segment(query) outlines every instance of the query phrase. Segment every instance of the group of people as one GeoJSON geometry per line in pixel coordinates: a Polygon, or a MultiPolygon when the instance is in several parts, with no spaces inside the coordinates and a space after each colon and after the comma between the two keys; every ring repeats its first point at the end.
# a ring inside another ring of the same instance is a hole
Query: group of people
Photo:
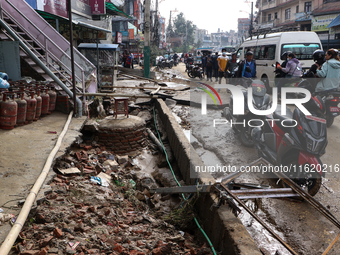
{"type": "Polygon", "coordinates": [[[215,82],[219,82],[220,85],[224,77],[227,84],[229,76],[228,73],[234,71],[235,67],[239,65],[238,73],[237,71],[236,76],[238,78],[244,77],[251,78],[256,78],[256,64],[253,58],[253,54],[251,51],[247,52],[245,60],[238,63],[237,60],[237,56],[236,52],[231,54],[231,60],[227,55],[226,49],[222,49],[222,54],[220,57],[217,51],[214,55],[210,54],[203,55],[202,62],[203,73],[207,75],[207,81],[212,81],[212,77],[215,77],[215,82]],[[249,66],[251,71],[249,74],[246,70],[247,66],[249,66]]]}
{"type": "MultiPolygon", "coordinates": [[[[202,63],[203,72],[207,75],[207,80],[212,82],[212,77],[215,76],[215,82],[219,82],[220,85],[223,77],[226,79],[226,83],[228,83],[228,75],[227,71],[232,71],[238,65],[238,69],[235,75],[238,78],[246,77],[247,78],[256,78],[256,63],[253,57],[253,51],[248,51],[245,56],[245,59],[239,62],[236,61],[237,56],[234,52],[229,60],[224,49],[220,57],[216,51],[215,55],[208,54],[203,56],[202,63]]],[[[315,62],[309,70],[318,78],[327,78],[318,82],[315,89],[316,92],[332,90],[338,90],[340,83],[340,60],[338,51],[334,49],[330,49],[325,52],[321,50],[318,50],[313,53],[313,58],[315,62]]],[[[288,51],[283,53],[281,59],[286,59],[278,68],[282,73],[282,79],[278,79],[276,82],[276,86],[280,95],[282,87],[289,83],[291,83],[302,77],[302,69],[300,61],[298,60],[293,52],[288,51]]]]}
{"type": "MultiPolygon", "coordinates": [[[[325,91],[338,90],[340,83],[339,79],[340,77],[340,59],[337,50],[333,49],[329,49],[326,53],[322,50],[316,50],[313,54],[313,59],[315,62],[311,67],[306,76],[311,77],[312,76],[308,75],[312,73],[313,77],[320,78],[326,78],[319,81],[316,85],[315,90],[316,92],[325,91]]],[[[276,84],[278,91],[279,95],[280,95],[282,87],[286,84],[298,79],[302,76],[302,70],[300,61],[296,57],[296,55],[292,52],[284,52],[281,59],[287,59],[277,68],[284,73],[284,79],[280,79],[276,84]],[[291,79],[287,81],[286,78],[291,79]]]]}
{"type": "Polygon", "coordinates": [[[126,50],[124,50],[122,57],[122,63],[123,67],[128,68],[132,68],[133,70],[134,66],[133,65],[134,57],[133,53],[130,53],[126,50]]]}

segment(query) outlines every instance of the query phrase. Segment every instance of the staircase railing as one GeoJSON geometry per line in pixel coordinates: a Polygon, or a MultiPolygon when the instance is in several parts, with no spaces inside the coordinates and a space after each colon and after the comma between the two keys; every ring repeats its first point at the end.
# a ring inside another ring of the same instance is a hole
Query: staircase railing
{"type": "MultiPolygon", "coordinates": [[[[11,21],[23,31],[24,31],[27,36],[34,42],[45,52],[45,56],[41,55],[41,53],[36,49],[21,35],[17,33],[16,33],[18,36],[28,47],[33,52],[39,57],[45,60],[45,64],[51,69],[58,72],[70,85],[72,85],[72,81],[70,80],[59,70],[52,63],[48,62],[50,57],[55,63],[61,67],[70,75],[71,75],[71,69],[65,64],[58,59],[52,52],[48,50],[47,44],[47,40],[51,42],[51,40],[47,37],[45,37],[45,45],[44,45],[30,35],[29,31],[12,17],[7,11],[3,10],[4,15],[12,20],[11,21]]],[[[82,77],[75,75],[75,77],[77,81],[82,83],[85,79],[84,71],[82,67],[77,63],[75,61],[75,66],[81,71],[82,77]]],[[[55,46],[58,47],[58,45],[55,46]]]]}
{"type": "MultiPolygon", "coordinates": [[[[3,0],[1,4],[2,11],[4,11],[20,28],[46,52],[47,63],[50,56],[56,63],[64,68],[66,72],[70,74],[71,58],[67,52],[70,48],[69,42],[62,36],[46,21],[27,3],[23,0],[16,0],[12,2],[8,0],[3,0]]],[[[78,79],[82,81],[83,89],[85,85],[85,78],[92,73],[96,73],[96,67],[77,50],[74,48],[75,57],[76,61],[75,62],[76,70],[78,79]],[[78,59],[79,61],[81,64],[76,63],[78,59]]]]}

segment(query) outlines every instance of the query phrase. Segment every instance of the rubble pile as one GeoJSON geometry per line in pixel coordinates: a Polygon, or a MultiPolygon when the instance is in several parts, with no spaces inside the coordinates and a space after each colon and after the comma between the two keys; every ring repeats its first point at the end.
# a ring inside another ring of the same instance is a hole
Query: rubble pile
{"type": "Polygon", "coordinates": [[[19,236],[11,254],[31,255],[94,254],[133,254],[137,255],[150,254],[154,255],[165,254],[211,254],[211,250],[205,244],[196,242],[193,232],[189,233],[165,221],[174,217],[158,213],[170,196],[150,195],[150,188],[155,187],[155,181],[147,175],[135,174],[141,171],[133,162],[129,156],[116,156],[106,151],[104,146],[97,145],[87,145],[81,144],[79,149],[72,151],[58,160],[54,166],[54,170],[58,173],[49,184],[51,188],[32,210],[19,236]]]}

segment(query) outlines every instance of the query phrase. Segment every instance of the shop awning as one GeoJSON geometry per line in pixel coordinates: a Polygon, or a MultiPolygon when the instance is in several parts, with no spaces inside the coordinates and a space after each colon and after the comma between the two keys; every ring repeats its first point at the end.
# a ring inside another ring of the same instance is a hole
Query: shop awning
{"type": "Polygon", "coordinates": [[[88,28],[91,29],[104,32],[109,33],[113,32],[110,30],[105,29],[97,26],[93,25],[80,21],[72,20],[73,23],[77,25],[83,26],[88,28]]]}
{"type": "MultiPolygon", "coordinates": [[[[82,21],[76,20],[72,20],[72,22],[73,24],[83,26],[88,28],[91,29],[108,33],[110,33],[113,31],[105,29],[101,27],[96,26],[91,24],[86,23],[82,21]]],[[[68,19],[52,14],[47,12],[36,10],[44,19],[57,19],[62,20],[66,22],[68,22],[68,19]]]]}
{"type": "Polygon", "coordinates": [[[337,26],[340,26],[340,15],[339,15],[326,27],[329,28],[337,26]]]}
{"type": "Polygon", "coordinates": [[[129,18],[132,18],[129,15],[122,11],[117,8],[117,6],[112,3],[108,2],[105,2],[105,5],[106,9],[111,11],[120,13],[129,18]]]}
{"type": "Polygon", "coordinates": [[[99,50],[120,51],[119,44],[105,44],[87,43],[82,43],[78,45],[78,49],[97,49],[97,46],[99,50]]]}

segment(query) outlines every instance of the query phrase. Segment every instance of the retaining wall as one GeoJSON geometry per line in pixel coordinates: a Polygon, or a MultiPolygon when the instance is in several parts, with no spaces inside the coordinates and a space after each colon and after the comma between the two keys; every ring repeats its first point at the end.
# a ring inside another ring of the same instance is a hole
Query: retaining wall
{"type": "MultiPolygon", "coordinates": [[[[240,220],[232,213],[229,206],[222,206],[218,208],[213,207],[215,196],[214,194],[201,194],[199,199],[196,203],[196,207],[200,221],[204,230],[207,234],[212,242],[216,251],[221,252],[226,255],[262,255],[255,243],[240,220]]],[[[168,136],[169,142],[183,178],[187,185],[191,185],[195,184],[198,178],[199,183],[209,184],[213,184],[215,180],[210,173],[194,173],[195,166],[204,166],[203,162],[193,148],[183,132],[180,126],[164,102],[159,98],[156,102],[156,108],[168,136]]]]}

